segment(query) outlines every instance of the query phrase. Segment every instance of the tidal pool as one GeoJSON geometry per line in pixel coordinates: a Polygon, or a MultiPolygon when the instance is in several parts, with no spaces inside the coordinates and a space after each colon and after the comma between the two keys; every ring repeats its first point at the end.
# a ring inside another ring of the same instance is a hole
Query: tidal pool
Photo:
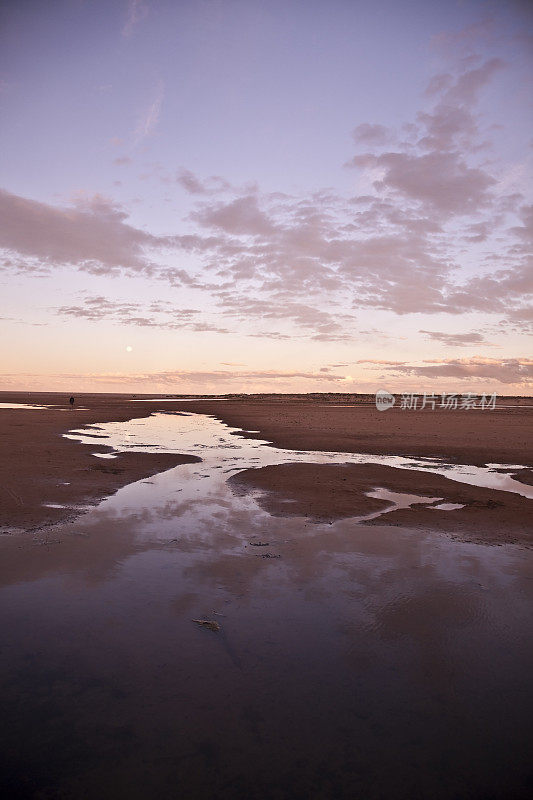
{"type": "MultiPolygon", "coordinates": [[[[358,455],[283,451],[238,435],[210,416],[158,413],[146,419],[97,426],[116,451],[157,449],[201,456],[201,463],[184,465],[126,487],[73,522],[39,533],[38,548],[28,541],[19,574],[4,574],[0,596],[3,645],[0,660],[3,712],[1,731],[2,784],[10,797],[69,798],[210,798],[258,800],[453,798],[529,797],[531,786],[533,552],[516,546],[495,547],[455,541],[443,534],[395,527],[350,518],[324,525],[299,517],[271,517],[251,495],[234,495],[226,481],[236,470],[290,461],[361,463],[358,455]],[[195,620],[218,622],[218,632],[200,625],[195,620]]],[[[516,481],[489,468],[450,468],[429,460],[360,456],[364,461],[405,467],[409,463],[472,481],[500,479],[514,492],[516,481]]],[[[435,500],[390,492],[391,507],[435,500]]],[[[81,438],[96,428],[70,435],[81,438]]]]}
{"type": "Polygon", "coordinates": [[[254,432],[229,427],[212,416],[183,412],[163,412],[153,414],[149,417],[123,422],[106,423],[71,431],[64,436],[89,444],[96,438],[102,440],[98,443],[110,447],[116,451],[145,452],[175,452],[201,457],[206,477],[214,477],[217,470],[222,468],[228,473],[256,467],[292,462],[376,464],[433,472],[451,480],[476,486],[513,492],[533,500],[533,487],[515,480],[510,473],[525,468],[521,465],[506,466],[495,463],[481,467],[471,465],[449,464],[435,458],[409,458],[398,456],[309,451],[296,451],[269,446],[267,441],[246,438],[245,434],[254,432]]]}
{"type": "Polygon", "coordinates": [[[46,406],[33,404],[15,403],[0,403],[0,409],[47,409],[51,406],[46,406]]]}

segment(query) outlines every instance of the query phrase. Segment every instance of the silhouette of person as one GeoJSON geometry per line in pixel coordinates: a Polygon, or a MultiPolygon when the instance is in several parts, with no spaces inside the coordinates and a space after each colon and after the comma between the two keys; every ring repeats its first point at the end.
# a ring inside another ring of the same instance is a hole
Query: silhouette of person
{"type": "Polygon", "coordinates": [[[69,399],[70,407],[73,408],[75,400],[73,396],[72,395],[69,399]]]}

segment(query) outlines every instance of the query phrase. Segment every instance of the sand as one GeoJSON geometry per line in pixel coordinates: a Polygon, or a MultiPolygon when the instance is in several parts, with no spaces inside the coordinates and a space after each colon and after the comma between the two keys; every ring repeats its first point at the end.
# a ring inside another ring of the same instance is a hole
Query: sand
{"type": "MultiPolygon", "coordinates": [[[[377,411],[368,397],[345,408],[350,398],[332,395],[240,398],[221,401],[193,400],[178,403],[158,402],[131,402],[132,395],[86,394],[77,396],[74,410],[68,407],[68,395],[0,392],[0,403],[54,404],[46,410],[0,409],[0,527],[32,531],[73,518],[85,504],[93,504],[127,484],[195,459],[174,454],[121,453],[115,460],[98,459],[92,454],[110,452],[96,437],[92,447],[61,437],[64,432],[84,426],[143,417],[159,410],[181,410],[212,414],[232,427],[258,432],[245,434],[251,438],[265,439],[283,448],[439,457],[458,463],[474,464],[499,463],[525,466],[516,475],[523,483],[532,483],[531,435],[533,428],[533,410],[525,405],[491,411],[377,411]]],[[[349,514],[354,495],[347,498],[342,492],[344,481],[339,473],[320,466],[321,478],[300,465],[290,469],[282,467],[275,478],[273,470],[242,478],[253,487],[276,492],[280,499],[291,499],[312,517],[333,519],[349,514]],[[309,507],[309,497],[320,483],[321,489],[309,507]]],[[[436,476],[425,476],[425,491],[443,496],[447,502],[466,502],[467,508],[451,518],[461,529],[470,530],[486,522],[487,502],[494,500],[489,523],[493,529],[500,527],[502,538],[518,535],[522,540],[527,502],[487,490],[461,488],[436,476]]],[[[421,492],[419,473],[392,471],[381,483],[394,491],[421,492]]],[[[387,524],[413,524],[413,513],[421,524],[442,522],[442,515],[419,509],[393,512],[387,524]]],[[[359,497],[353,508],[358,515],[361,503],[368,512],[380,504],[362,498],[364,488],[375,484],[375,467],[357,467],[359,497]]],[[[269,507],[280,513],[279,501],[269,500],[269,507]]],[[[516,406],[525,399],[499,401],[516,406]]]]}
{"type": "MultiPolygon", "coordinates": [[[[65,396],[13,395],[0,396],[0,402],[62,403],[54,410],[1,410],[0,525],[21,529],[0,537],[0,622],[6,643],[0,665],[3,714],[0,732],[0,789],[6,797],[99,800],[104,796],[143,800],[153,796],[261,800],[279,798],[388,798],[529,797],[531,785],[531,580],[533,555],[526,527],[529,502],[518,495],[461,485],[438,475],[371,464],[338,465],[289,464],[240,472],[229,483],[244,501],[214,487],[202,491],[203,464],[165,472],[132,487],[83,517],[78,507],[111,495],[120,487],[194,458],[170,454],[121,453],[115,460],[100,460],[92,454],[109,448],[61,438],[70,429],[170,410],[170,403],[130,403],[129,396],[85,395],[71,412],[65,396]],[[352,517],[386,510],[388,503],[365,494],[377,485],[396,491],[438,498],[466,506],[447,513],[423,505],[391,512],[359,524],[352,517]],[[197,494],[185,493],[186,473],[198,473],[197,494]],[[271,517],[247,501],[252,491],[271,517]],[[471,540],[518,546],[483,547],[471,540]],[[56,502],[68,507],[50,510],[42,504],[56,502]]],[[[503,462],[526,465],[516,476],[530,486],[532,471],[527,445],[532,412],[524,408],[469,414],[413,415],[398,411],[379,415],[370,405],[336,409],[336,397],[190,401],[175,408],[207,413],[284,446],[413,455],[436,455],[466,463],[503,462]]]]}
{"type": "Polygon", "coordinates": [[[0,528],[21,529],[25,531],[35,531],[73,518],[80,513],[78,507],[92,505],[126,485],[184,463],[189,463],[198,459],[175,454],[123,453],[115,460],[96,458],[92,453],[109,453],[110,448],[99,443],[98,437],[90,447],[62,437],[71,429],[111,421],[121,421],[149,415],[150,410],[141,408],[122,397],[84,395],[78,399],[74,410],[68,407],[68,397],[53,395],[34,396],[0,393],[0,403],[62,403],[55,408],[43,410],[21,409],[0,409],[0,437],[2,454],[0,461],[0,528]],[[65,508],[51,508],[48,504],[59,504],[65,508]]]}
{"type": "Polygon", "coordinates": [[[391,507],[390,501],[370,497],[366,494],[379,487],[395,492],[439,499],[434,503],[414,503],[411,507],[394,510],[364,523],[368,525],[390,525],[442,531],[464,540],[494,544],[510,543],[531,546],[533,542],[532,510],[533,502],[517,494],[469,485],[449,480],[441,475],[371,464],[349,465],[284,464],[243,471],[229,480],[237,491],[260,491],[258,499],[261,506],[271,514],[278,516],[304,516],[319,522],[333,522],[340,519],[367,515],[391,507]],[[441,503],[457,504],[464,507],[445,511],[432,507],[441,503]]]}

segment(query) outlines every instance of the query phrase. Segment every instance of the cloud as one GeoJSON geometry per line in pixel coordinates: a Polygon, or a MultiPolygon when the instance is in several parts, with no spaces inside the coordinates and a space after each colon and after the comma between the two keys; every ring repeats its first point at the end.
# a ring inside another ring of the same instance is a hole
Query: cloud
{"type": "Polygon", "coordinates": [[[355,156],[352,161],[355,166],[372,167],[382,171],[382,178],[374,183],[376,189],[389,189],[397,194],[422,203],[429,203],[436,211],[446,215],[476,213],[489,205],[492,199],[488,191],[497,181],[482,169],[468,167],[464,160],[456,153],[434,151],[424,155],[411,155],[407,153],[385,153],[379,156],[369,155],[355,156]]]}
{"type": "Polygon", "coordinates": [[[404,280],[417,286],[417,292],[406,291],[405,300],[416,305],[416,295],[434,293],[426,302],[435,304],[440,297],[433,286],[449,267],[442,258],[432,255],[426,237],[427,231],[439,230],[437,226],[425,219],[396,210],[389,204],[386,210],[389,231],[381,235],[365,235],[365,226],[371,234],[375,229],[375,222],[371,218],[358,220],[359,225],[346,225],[342,214],[349,213],[350,205],[340,208],[339,198],[321,198],[293,202],[248,195],[227,203],[203,203],[191,217],[212,230],[218,239],[207,264],[222,279],[237,283],[258,282],[263,298],[272,292],[272,303],[285,304],[299,295],[320,294],[321,302],[338,291],[353,291],[359,305],[374,304],[375,296],[389,293],[392,283],[404,280]],[[428,271],[428,280],[423,281],[413,273],[416,268],[428,271]],[[357,238],[352,235],[353,228],[358,234],[357,238]]]}
{"type": "Polygon", "coordinates": [[[471,277],[461,286],[450,286],[442,309],[457,314],[474,310],[483,312],[504,314],[510,321],[523,324],[526,329],[532,319],[533,308],[530,301],[533,290],[533,273],[530,255],[520,258],[522,250],[521,246],[514,246],[509,249],[509,261],[514,260],[514,265],[508,269],[495,270],[492,274],[471,277]]]}
{"type": "Polygon", "coordinates": [[[444,88],[441,103],[448,104],[452,107],[466,105],[472,105],[478,101],[480,92],[490,81],[495,73],[499,71],[505,67],[505,62],[498,58],[490,58],[478,67],[467,69],[461,73],[444,88]]]}
{"type": "Polygon", "coordinates": [[[374,359],[361,359],[354,363],[361,364],[368,364],[376,366],[389,366],[393,367],[402,365],[407,362],[401,361],[388,360],[374,359]]]}
{"type": "Polygon", "coordinates": [[[141,0],[129,0],[128,4],[126,20],[122,29],[122,36],[128,38],[131,36],[137,24],[143,20],[148,15],[148,6],[141,0]]]}
{"type": "Polygon", "coordinates": [[[207,381],[218,382],[240,382],[253,380],[270,381],[289,381],[297,379],[307,379],[315,381],[321,381],[332,383],[342,380],[343,376],[324,374],[320,372],[290,371],[262,370],[232,371],[224,370],[213,371],[174,371],[150,374],[142,377],[146,380],[165,380],[171,383],[178,383],[184,380],[195,383],[203,383],[207,381]]]}
{"type": "Polygon", "coordinates": [[[228,329],[209,321],[198,309],[180,308],[169,303],[159,302],[143,305],[139,303],[127,303],[110,300],[103,296],[90,296],[83,299],[82,304],[61,306],[55,309],[56,315],[95,322],[104,321],[146,328],[155,328],[165,330],[190,330],[196,332],[205,332],[228,333],[228,329]]]}
{"type": "MultiPolygon", "coordinates": [[[[474,153],[486,147],[489,143],[481,139],[478,119],[473,110],[478,100],[482,89],[489,83],[493,76],[505,66],[503,60],[492,58],[476,68],[466,70],[456,77],[449,74],[441,74],[431,79],[426,91],[427,95],[438,95],[438,101],[432,111],[418,113],[417,121],[422,127],[421,136],[417,143],[419,147],[432,153],[452,152],[465,154],[474,153]]],[[[478,184],[481,176],[476,177],[478,184]]]]}
{"type": "Polygon", "coordinates": [[[272,234],[275,229],[271,219],[259,208],[257,196],[253,195],[248,195],[226,203],[206,204],[197,211],[191,214],[191,218],[204,227],[211,227],[230,234],[255,236],[272,234]]]}
{"type": "Polygon", "coordinates": [[[167,237],[156,236],[127,224],[128,213],[119,206],[101,195],[78,196],[70,207],[59,207],[24,198],[0,189],[0,215],[4,221],[0,233],[0,247],[24,257],[35,258],[49,266],[69,264],[96,274],[105,274],[122,268],[137,272],[152,273],[153,265],[146,255],[146,248],[172,246],[173,240],[167,237]]]}
{"type": "MultiPolygon", "coordinates": [[[[457,31],[443,31],[433,36],[430,42],[430,47],[435,50],[441,50],[447,56],[453,55],[455,57],[459,55],[470,60],[472,59],[472,52],[476,50],[481,43],[486,43],[493,39],[498,25],[497,20],[491,16],[487,16],[457,31]]],[[[522,4],[520,0],[515,5],[516,9],[520,8],[522,4]]]]}
{"type": "Polygon", "coordinates": [[[389,129],[382,125],[376,124],[362,123],[353,130],[352,135],[356,143],[368,146],[377,146],[384,145],[390,142],[392,135],[389,129]]]}
{"type": "Polygon", "coordinates": [[[229,182],[219,176],[212,176],[203,180],[189,170],[183,168],[176,174],[176,182],[182,186],[189,194],[196,195],[213,195],[223,191],[228,191],[231,187],[229,182]]]}
{"type": "Polygon", "coordinates": [[[460,347],[470,345],[490,345],[481,333],[473,331],[465,333],[450,333],[435,331],[421,330],[418,332],[425,334],[428,339],[432,341],[436,341],[448,346],[460,347]]]}
{"type": "MultiPolygon", "coordinates": [[[[204,199],[212,190],[188,171],[181,176],[190,193],[203,197],[189,219],[210,232],[216,244],[203,250],[205,267],[224,283],[247,287],[248,312],[251,317],[266,306],[286,306],[289,319],[291,306],[320,296],[320,307],[346,304],[347,296],[353,308],[368,307],[399,313],[464,313],[467,309],[501,313],[514,320],[526,316],[526,307],[517,287],[524,284],[525,270],[520,246],[527,224],[506,228],[508,215],[513,212],[520,197],[500,196],[498,179],[474,158],[483,142],[475,105],[480,93],[504,64],[496,58],[480,63],[465,62],[456,74],[446,73],[435,77],[429,88],[431,107],[419,113],[410,127],[410,140],[399,144],[394,150],[356,154],[350,163],[371,176],[371,193],[347,199],[330,191],[320,191],[306,197],[248,192],[227,201],[204,199]],[[507,269],[494,269],[494,248],[484,256],[475,275],[461,279],[462,242],[493,245],[496,232],[501,234],[497,248],[507,269]]],[[[391,133],[378,124],[362,123],[353,132],[357,144],[380,147],[392,141],[391,133]]]]}
{"type": "Polygon", "coordinates": [[[277,341],[282,341],[293,340],[296,336],[286,334],[276,331],[263,331],[265,330],[247,334],[250,337],[254,338],[269,339],[277,341]]]}
{"type": "MultiPolygon", "coordinates": [[[[218,292],[219,302],[223,314],[244,321],[259,319],[261,322],[266,320],[287,321],[304,330],[315,341],[340,341],[352,339],[353,334],[348,327],[355,319],[352,315],[341,313],[335,314],[307,304],[288,301],[276,302],[237,296],[233,292],[218,292]]],[[[277,332],[269,332],[267,338],[287,338],[277,332]]],[[[253,332],[253,336],[265,336],[264,333],[253,332]]]]}
{"type": "MultiPolygon", "coordinates": [[[[371,176],[371,192],[348,199],[326,190],[305,197],[249,192],[228,201],[202,200],[189,218],[218,240],[212,250],[204,249],[205,266],[227,285],[247,286],[248,315],[263,314],[263,306],[286,306],[289,319],[291,306],[319,296],[321,309],[350,301],[353,308],[375,308],[398,313],[461,314],[470,309],[502,314],[512,321],[527,320],[525,242],[530,222],[525,210],[521,211],[524,224],[509,227],[508,214],[515,214],[520,195],[502,195],[498,179],[476,155],[486,145],[475,106],[483,89],[504,64],[496,58],[479,64],[467,59],[456,73],[439,74],[430,84],[431,107],[419,113],[409,126],[409,138],[393,150],[356,154],[350,163],[371,176]],[[464,243],[489,245],[478,261],[474,275],[461,276],[461,261],[465,256],[464,243]],[[505,268],[495,268],[497,257],[505,268]]],[[[392,141],[391,134],[380,125],[361,123],[353,134],[358,144],[382,146],[392,141]]],[[[183,177],[192,194],[208,194],[206,186],[189,173],[183,177]]]]}
{"type": "Polygon", "coordinates": [[[517,358],[495,359],[480,357],[472,357],[463,359],[447,359],[431,363],[415,364],[398,364],[389,366],[388,369],[397,374],[404,374],[433,379],[447,378],[468,381],[476,380],[483,381],[494,381],[504,384],[514,384],[523,386],[524,388],[533,386],[533,360],[526,358],[517,358]]]}
{"type": "Polygon", "coordinates": [[[31,374],[17,375],[4,373],[0,375],[0,384],[8,387],[18,384],[41,386],[44,378],[47,387],[53,386],[68,391],[83,391],[96,385],[101,390],[182,394],[197,393],[222,393],[271,392],[274,386],[276,391],[309,389],[318,390],[345,390],[345,380],[343,376],[304,371],[250,370],[169,370],[157,372],[143,372],[130,374],[118,373],[57,373],[44,376],[31,374]]]}
{"type": "Polygon", "coordinates": [[[118,157],[113,160],[113,164],[117,165],[118,166],[123,166],[128,165],[132,163],[132,159],[130,157],[124,156],[122,157],[118,157]]]}
{"type": "MultiPolygon", "coordinates": [[[[378,192],[388,192],[399,199],[404,198],[420,205],[428,205],[440,220],[444,220],[454,215],[469,215],[478,213],[491,206],[495,196],[490,192],[498,182],[481,164],[468,164],[465,158],[488,144],[481,137],[478,118],[474,110],[482,90],[505,64],[499,59],[493,58],[476,67],[463,69],[458,75],[438,74],[430,80],[426,93],[433,101],[433,107],[418,114],[415,123],[408,126],[415,136],[414,141],[405,143],[396,150],[378,154],[370,152],[355,155],[349,164],[374,174],[373,187],[378,192]]],[[[357,144],[383,144],[384,140],[373,142],[370,135],[368,140],[355,137],[357,144]]]]}
{"type": "Polygon", "coordinates": [[[139,119],[133,135],[133,142],[134,148],[138,146],[147,138],[153,134],[158,123],[164,96],[164,85],[161,80],[156,85],[152,99],[148,107],[144,110],[139,119]]]}
{"type": "MultiPolygon", "coordinates": [[[[192,207],[184,222],[188,231],[160,237],[129,225],[127,211],[106,198],[79,198],[71,208],[61,208],[3,193],[0,199],[9,213],[0,243],[29,269],[38,264],[71,264],[102,275],[122,269],[148,274],[174,287],[186,287],[206,293],[215,304],[222,330],[226,319],[235,320],[248,336],[278,339],[295,336],[323,341],[349,341],[383,333],[357,331],[355,315],[360,308],[404,314],[462,314],[473,311],[495,315],[516,329],[531,324],[529,296],[533,289],[530,254],[533,210],[519,193],[506,194],[494,162],[479,154],[487,139],[475,105],[485,86],[504,66],[496,58],[484,62],[469,59],[450,72],[442,72],[430,82],[424,107],[405,127],[405,141],[395,140],[382,126],[363,122],[354,131],[354,140],[365,152],[356,152],[350,163],[360,171],[353,191],[346,195],[327,189],[291,195],[280,192],[265,193],[252,186],[238,188],[220,176],[201,178],[185,168],[160,180],[179,184],[191,198],[192,207]],[[157,263],[157,253],[164,248],[177,252],[176,263],[157,263]],[[194,263],[194,275],[185,267],[194,263]]],[[[162,84],[138,130],[141,141],[156,124],[162,97],[162,84]]],[[[454,346],[482,344],[470,334],[439,340],[440,331],[425,330],[428,337],[454,346]]]]}
{"type": "Polygon", "coordinates": [[[194,239],[193,248],[205,258],[205,266],[224,282],[249,287],[248,296],[280,305],[319,295],[321,304],[335,304],[335,295],[351,295],[353,307],[373,307],[400,313],[462,313],[468,309],[508,314],[514,318],[527,310],[523,304],[527,282],[526,242],[531,218],[523,211],[524,224],[504,229],[502,215],[493,216],[490,205],[492,200],[485,191],[490,182],[471,169],[460,170],[452,155],[452,168],[440,182],[442,192],[438,191],[438,177],[444,163],[421,176],[416,189],[418,208],[380,197],[362,198],[362,210],[351,211],[350,204],[338,197],[281,200],[256,193],[227,202],[202,202],[189,217],[213,233],[210,237],[194,239]],[[498,248],[509,267],[505,270],[494,270],[494,250],[486,257],[487,274],[461,280],[457,267],[461,254],[456,231],[447,232],[445,227],[449,218],[454,225],[457,217],[466,217],[465,236],[490,241],[499,225],[502,234],[498,248]],[[492,216],[481,224],[470,221],[475,209],[478,214],[485,204],[492,216]],[[422,202],[422,197],[431,197],[434,190],[434,204],[441,207],[431,217],[428,202],[422,202]]]}

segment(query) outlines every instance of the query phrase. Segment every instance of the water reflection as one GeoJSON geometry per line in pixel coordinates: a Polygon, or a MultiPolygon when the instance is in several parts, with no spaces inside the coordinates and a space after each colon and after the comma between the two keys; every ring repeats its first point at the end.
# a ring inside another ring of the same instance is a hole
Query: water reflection
{"type": "Polygon", "coordinates": [[[32,404],[16,403],[0,403],[0,409],[46,409],[51,407],[47,406],[32,404]]]}
{"type": "MultiPolygon", "coordinates": [[[[123,489],[74,522],[40,535],[47,548],[28,541],[17,554],[19,573],[5,574],[0,604],[4,646],[0,666],[4,704],[0,744],[4,762],[2,780],[6,796],[56,798],[252,798],[433,798],[529,796],[532,648],[530,626],[533,552],[516,547],[490,547],[455,541],[443,535],[388,526],[364,526],[351,519],[316,525],[301,517],[270,517],[251,496],[237,496],[227,489],[227,476],[242,468],[277,462],[288,453],[236,436],[211,418],[162,414],[132,423],[99,426],[118,450],[154,448],[201,455],[203,463],[183,465],[123,489]],[[202,630],[194,619],[215,619],[221,631],[202,630]]],[[[384,497],[393,505],[432,500],[401,495],[384,497]]],[[[313,460],[332,461],[331,454],[313,454],[313,460]]]]}
{"type": "Polygon", "coordinates": [[[154,414],[147,418],[137,419],[124,423],[106,423],[71,431],[65,437],[89,443],[95,429],[107,439],[106,443],[117,451],[160,452],[177,452],[201,457],[204,462],[203,466],[210,477],[213,469],[225,466],[227,471],[247,469],[253,467],[292,462],[376,464],[408,469],[428,471],[461,483],[515,493],[533,500],[533,487],[522,483],[511,477],[511,473],[525,467],[517,465],[510,466],[495,464],[483,467],[468,465],[448,464],[437,458],[408,458],[396,456],[310,451],[295,451],[270,446],[266,441],[246,438],[245,434],[252,432],[229,427],[213,417],[198,414],[163,412],[154,414]]]}

